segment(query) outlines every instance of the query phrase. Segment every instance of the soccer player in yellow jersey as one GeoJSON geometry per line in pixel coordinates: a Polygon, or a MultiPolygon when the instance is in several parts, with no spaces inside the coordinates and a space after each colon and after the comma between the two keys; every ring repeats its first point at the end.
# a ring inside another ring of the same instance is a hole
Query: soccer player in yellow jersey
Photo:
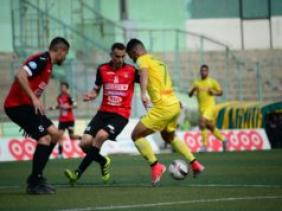
{"type": "Polygon", "coordinates": [[[194,176],[202,172],[205,168],[195,158],[183,141],[176,137],[175,132],[180,111],[180,103],[174,92],[171,79],[164,63],[153,56],[147,53],[143,44],[140,40],[132,39],[127,43],[127,52],[130,58],[138,65],[140,73],[140,78],[141,98],[144,105],[148,112],[137,124],[134,129],[131,136],[140,154],[147,160],[151,167],[151,177],[153,186],[157,184],[166,170],[165,166],[159,162],[145,136],[147,136],[156,132],[160,132],[164,141],[171,144],[175,151],[181,154],[190,163],[193,170],[194,176]],[[148,92],[149,98],[147,95],[148,92]]]}
{"type": "Polygon", "coordinates": [[[214,112],[215,100],[215,96],[222,96],[223,92],[221,87],[217,81],[213,79],[208,76],[209,72],[209,67],[206,65],[201,65],[200,71],[201,79],[197,80],[193,82],[192,88],[189,93],[189,97],[192,97],[194,93],[196,93],[199,106],[199,111],[200,115],[199,122],[199,126],[201,131],[203,146],[205,147],[200,151],[206,151],[208,144],[208,133],[207,129],[211,131],[216,138],[223,142],[223,151],[226,147],[226,140],[220,132],[215,126],[214,121],[214,112]]]}

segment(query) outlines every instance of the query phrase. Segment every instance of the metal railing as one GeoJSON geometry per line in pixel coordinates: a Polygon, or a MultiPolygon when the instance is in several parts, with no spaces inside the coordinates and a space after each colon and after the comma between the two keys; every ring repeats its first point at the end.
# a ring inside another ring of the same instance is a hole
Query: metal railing
{"type": "MultiPolygon", "coordinates": [[[[211,76],[217,79],[223,87],[224,95],[218,100],[273,100],[281,98],[281,88],[282,78],[277,72],[282,64],[281,53],[278,52],[274,60],[268,63],[276,65],[272,66],[263,61],[251,59],[247,56],[241,56],[241,52],[232,51],[228,46],[221,42],[199,34],[183,30],[175,29],[144,29],[124,27],[104,17],[83,1],[79,1],[83,11],[87,11],[88,15],[84,13],[80,14],[82,18],[75,21],[72,25],[65,22],[37,5],[31,0],[13,0],[12,3],[12,16],[14,49],[21,58],[14,63],[19,64],[23,58],[37,50],[45,50],[51,38],[58,35],[63,36],[70,40],[72,47],[69,59],[64,66],[55,69],[55,79],[62,80],[67,80],[71,84],[73,95],[77,97],[78,101],[81,93],[92,88],[95,77],[96,67],[100,64],[109,60],[108,54],[109,48],[113,42],[120,41],[125,43],[131,38],[136,37],[143,41],[148,51],[156,55],[165,61],[169,68],[176,90],[182,92],[186,93],[192,82],[199,74],[199,69],[200,65],[205,63],[210,66],[210,72],[211,76]]],[[[97,108],[97,104],[88,104],[86,107],[84,103],[78,113],[81,117],[93,112],[93,107],[97,108]]],[[[7,64],[2,70],[10,71],[11,79],[16,66],[7,64]]],[[[141,109],[138,103],[135,102],[137,110],[133,111],[136,116],[141,109]]],[[[56,95],[50,95],[46,94],[45,99],[54,99],[56,95]]],[[[57,82],[53,84],[53,90],[56,90],[57,82]]]]}

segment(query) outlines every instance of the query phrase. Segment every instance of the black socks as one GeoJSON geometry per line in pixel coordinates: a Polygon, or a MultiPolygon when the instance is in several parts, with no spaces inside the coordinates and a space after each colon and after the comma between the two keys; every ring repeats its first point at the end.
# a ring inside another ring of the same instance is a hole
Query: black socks
{"type": "Polygon", "coordinates": [[[87,168],[92,162],[93,160],[97,162],[102,166],[105,165],[106,161],[106,160],[100,153],[100,149],[99,149],[95,147],[91,147],[82,161],[79,167],[79,168],[75,171],[79,173],[78,174],[79,178],[81,175],[87,168]]]}

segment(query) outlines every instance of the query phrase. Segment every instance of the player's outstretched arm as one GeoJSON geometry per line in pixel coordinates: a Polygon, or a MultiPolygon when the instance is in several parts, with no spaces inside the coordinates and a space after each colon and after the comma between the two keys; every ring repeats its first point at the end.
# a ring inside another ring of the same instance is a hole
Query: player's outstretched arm
{"type": "Polygon", "coordinates": [[[32,101],[33,105],[35,108],[35,113],[38,114],[36,113],[44,114],[44,107],[42,103],[36,96],[31,89],[29,85],[28,78],[28,74],[24,68],[22,66],[17,72],[15,77],[16,79],[19,83],[22,88],[26,93],[32,101]]]}
{"type": "Polygon", "coordinates": [[[55,106],[51,106],[47,109],[51,110],[55,110],[59,108],[59,106],[57,105],[55,106]]]}
{"type": "Polygon", "coordinates": [[[73,104],[71,105],[73,109],[74,109],[78,108],[77,103],[78,102],[73,102],[73,104]]]}
{"type": "Polygon", "coordinates": [[[97,98],[98,94],[98,93],[95,89],[93,90],[92,90],[87,93],[83,95],[83,101],[85,101],[85,102],[93,100],[97,98]]]}

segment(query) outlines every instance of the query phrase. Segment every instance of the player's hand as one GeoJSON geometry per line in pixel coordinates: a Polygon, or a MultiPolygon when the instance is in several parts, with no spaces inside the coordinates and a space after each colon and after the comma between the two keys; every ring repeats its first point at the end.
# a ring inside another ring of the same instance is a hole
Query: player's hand
{"type": "Polygon", "coordinates": [[[179,100],[180,109],[183,109],[184,107],[182,102],[180,101],[179,100]]]}
{"type": "Polygon", "coordinates": [[[42,102],[37,98],[36,97],[32,99],[32,102],[35,109],[35,114],[42,114],[43,116],[44,112],[44,106],[42,102]]]}
{"type": "Polygon", "coordinates": [[[150,100],[146,94],[142,95],[141,94],[141,99],[143,104],[146,109],[148,109],[150,106],[150,100]]]}
{"type": "Polygon", "coordinates": [[[95,91],[91,91],[83,95],[83,101],[87,102],[88,101],[94,100],[97,96],[97,92],[95,91]]]}
{"type": "Polygon", "coordinates": [[[208,94],[212,96],[215,94],[213,89],[208,88],[210,89],[208,89],[208,94]]]}
{"type": "Polygon", "coordinates": [[[51,106],[47,109],[50,110],[55,110],[57,108],[55,106],[51,106]]]}

